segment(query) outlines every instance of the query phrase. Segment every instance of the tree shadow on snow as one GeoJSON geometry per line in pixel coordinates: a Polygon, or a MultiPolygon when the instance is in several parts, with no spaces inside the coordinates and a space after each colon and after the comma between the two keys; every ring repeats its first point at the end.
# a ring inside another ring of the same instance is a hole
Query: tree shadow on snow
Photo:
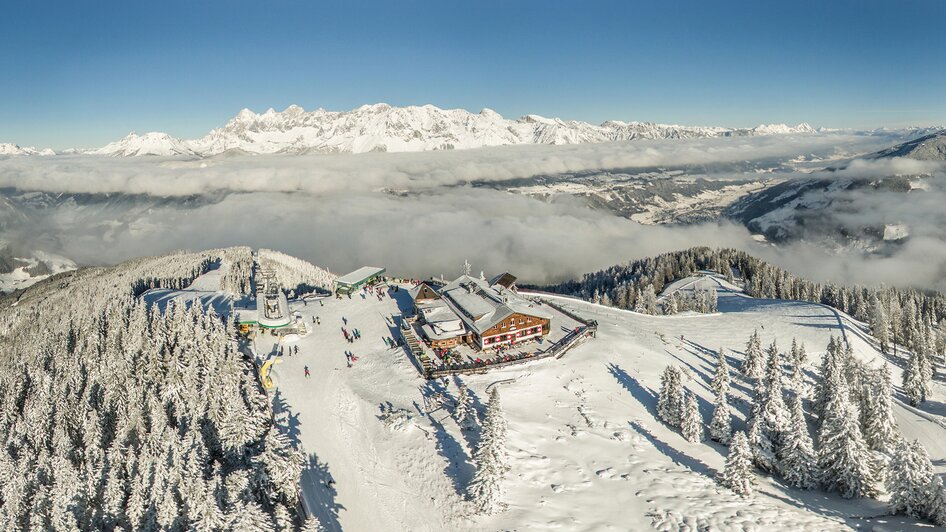
{"type": "Polygon", "coordinates": [[[288,438],[293,447],[297,447],[301,444],[300,435],[300,422],[298,413],[293,413],[291,407],[286,401],[281,391],[277,389],[272,400],[272,405],[274,417],[277,422],[276,425],[279,431],[288,438]]]}
{"type": "Polygon", "coordinates": [[[626,373],[623,369],[612,363],[608,363],[608,370],[625,389],[630,392],[632,396],[646,408],[648,412],[656,418],[657,415],[656,406],[658,399],[657,394],[626,373]]]}
{"type": "Polygon", "coordinates": [[[342,528],[338,520],[339,511],[346,508],[335,501],[337,493],[334,486],[334,481],[327,464],[319,461],[316,454],[310,452],[300,479],[300,484],[306,512],[317,516],[324,530],[328,531],[341,532],[342,528]]]}
{"type": "Polygon", "coordinates": [[[715,478],[717,472],[703,462],[676,449],[661,440],[654,435],[642,425],[634,420],[627,423],[636,431],[653,445],[656,449],[669,458],[676,464],[683,466],[693,471],[710,477],[715,478]]]}
{"type": "MultiPolygon", "coordinates": [[[[465,492],[466,487],[472,479],[475,469],[463,445],[444,427],[443,420],[452,418],[446,405],[427,411],[415,403],[415,407],[422,415],[426,416],[434,429],[434,435],[437,451],[447,462],[444,472],[447,477],[451,479],[456,493],[462,496],[465,492]]],[[[455,404],[457,400],[449,394],[439,379],[434,379],[426,382],[421,388],[421,393],[428,398],[439,396],[455,404]]],[[[479,430],[474,431],[461,431],[471,449],[474,449],[479,439],[479,430]]]]}

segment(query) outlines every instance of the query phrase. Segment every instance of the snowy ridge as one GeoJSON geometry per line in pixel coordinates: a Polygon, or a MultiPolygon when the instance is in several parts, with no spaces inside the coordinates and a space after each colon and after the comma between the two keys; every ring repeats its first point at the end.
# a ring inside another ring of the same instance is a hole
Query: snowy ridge
{"type": "Polygon", "coordinates": [[[491,109],[473,113],[463,109],[441,109],[432,105],[397,107],[379,103],[341,112],[318,109],[308,112],[294,104],[280,112],[270,109],[260,115],[246,108],[222,127],[213,130],[201,139],[183,141],[161,133],[150,133],[140,137],[134,134],[93,152],[100,155],[132,156],[137,155],[193,155],[210,156],[232,151],[260,154],[283,153],[333,153],[410,152],[527,144],[572,144],[645,139],[670,139],[805,133],[814,133],[815,129],[804,123],[795,126],[765,125],[749,128],[698,127],[635,122],[607,121],[599,125],[529,114],[515,120],[506,119],[491,109]]]}
{"type": "Polygon", "coordinates": [[[42,156],[55,155],[54,151],[48,148],[42,149],[37,149],[33,147],[20,147],[19,145],[11,143],[0,143],[0,156],[38,155],[42,156]]]}
{"type": "Polygon", "coordinates": [[[142,156],[146,155],[161,156],[195,155],[194,151],[184,142],[165,133],[155,132],[150,132],[140,136],[135,133],[131,133],[122,139],[111,143],[99,149],[88,153],[95,155],[118,156],[142,156]]]}

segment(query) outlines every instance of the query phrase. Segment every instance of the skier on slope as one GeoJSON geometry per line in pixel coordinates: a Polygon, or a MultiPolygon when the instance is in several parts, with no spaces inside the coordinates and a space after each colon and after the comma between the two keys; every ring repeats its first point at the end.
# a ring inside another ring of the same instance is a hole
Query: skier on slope
{"type": "Polygon", "coordinates": [[[304,375],[306,379],[310,378],[310,371],[307,365],[305,366],[304,367],[304,375]]]}

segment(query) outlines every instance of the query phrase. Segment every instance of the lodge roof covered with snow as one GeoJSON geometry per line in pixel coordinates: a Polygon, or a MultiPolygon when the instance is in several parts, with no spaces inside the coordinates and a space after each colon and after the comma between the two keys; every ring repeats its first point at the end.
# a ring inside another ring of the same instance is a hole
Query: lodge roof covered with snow
{"type": "Polygon", "coordinates": [[[444,300],[470,329],[480,334],[493,327],[509,316],[517,313],[551,320],[551,315],[539,309],[513,291],[500,284],[491,285],[484,279],[477,279],[466,274],[442,287],[440,293],[444,300]]]}
{"type": "Polygon", "coordinates": [[[336,283],[348,285],[352,285],[376,275],[383,273],[386,269],[379,267],[365,266],[336,279],[336,283]]]}

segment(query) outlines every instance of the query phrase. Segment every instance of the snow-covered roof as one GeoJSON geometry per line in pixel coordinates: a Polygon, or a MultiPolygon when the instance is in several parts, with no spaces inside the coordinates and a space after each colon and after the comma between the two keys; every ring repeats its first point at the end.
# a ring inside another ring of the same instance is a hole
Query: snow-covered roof
{"type": "Polygon", "coordinates": [[[446,303],[441,300],[434,300],[420,305],[418,309],[427,323],[456,322],[459,324],[460,319],[456,314],[446,303]]]}
{"type": "Polygon", "coordinates": [[[365,266],[336,279],[337,284],[341,284],[350,285],[358,283],[373,276],[378,275],[385,272],[385,268],[369,266],[365,266]]]}
{"type": "Polygon", "coordinates": [[[551,315],[537,308],[513,291],[499,284],[490,285],[486,280],[464,275],[442,287],[440,292],[444,299],[471,330],[481,334],[512,314],[517,313],[551,320],[551,315]]]}
{"type": "Polygon", "coordinates": [[[429,339],[434,340],[442,340],[455,338],[462,335],[466,331],[461,327],[458,329],[443,331],[444,330],[439,330],[429,324],[424,324],[421,328],[424,336],[429,339]]]}

